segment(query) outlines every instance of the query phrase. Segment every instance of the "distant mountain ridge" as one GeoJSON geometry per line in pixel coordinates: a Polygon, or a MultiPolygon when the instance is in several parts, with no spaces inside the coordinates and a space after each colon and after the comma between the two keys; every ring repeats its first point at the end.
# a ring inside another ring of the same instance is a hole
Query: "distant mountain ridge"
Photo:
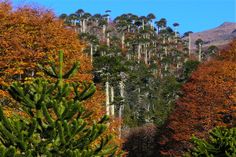
{"type": "MultiPolygon", "coordinates": [[[[236,39],[236,23],[230,22],[224,22],[224,23],[217,27],[212,29],[200,32],[194,33],[192,33],[190,37],[191,37],[191,49],[195,49],[196,48],[195,41],[200,38],[201,39],[204,41],[203,48],[206,47],[211,46],[209,45],[214,45],[218,47],[223,47],[227,44],[234,39],[236,39]]],[[[184,39],[188,39],[186,36],[184,39]]]]}

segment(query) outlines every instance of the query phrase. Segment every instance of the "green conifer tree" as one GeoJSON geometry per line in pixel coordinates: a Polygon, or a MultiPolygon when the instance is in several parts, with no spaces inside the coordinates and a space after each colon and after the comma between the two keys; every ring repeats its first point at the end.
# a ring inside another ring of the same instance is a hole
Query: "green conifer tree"
{"type": "Polygon", "coordinates": [[[58,79],[56,83],[47,79],[39,78],[34,79],[31,83],[24,83],[16,82],[11,85],[8,89],[9,94],[18,102],[19,107],[26,116],[13,115],[7,118],[3,112],[2,105],[0,105],[0,157],[19,157],[23,156],[30,157],[43,156],[54,157],[62,157],[66,156],[71,157],[115,156],[114,155],[118,147],[108,144],[112,136],[101,136],[106,129],[108,117],[105,116],[89,125],[86,119],[91,115],[83,106],[82,101],[91,97],[96,90],[94,84],[80,83],[67,83],[62,79],[70,78],[77,70],[80,64],[76,63],[64,76],[62,72],[63,60],[63,53],[61,50],[59,54],[60,59],[59,70],[52,66],[48,68],[40,66],[46,74],[58,79]]]}
{"type": "Polygon", "coordinates": [[[194,136],[192,139],[194,146],[191,151],[184,156],[189,157],[234,157],[236,156],[236,127],[230,128],[230,129],[222,127],[217,127],[210,132],[210,136],[208,140],[200,139],[194,136]]]}

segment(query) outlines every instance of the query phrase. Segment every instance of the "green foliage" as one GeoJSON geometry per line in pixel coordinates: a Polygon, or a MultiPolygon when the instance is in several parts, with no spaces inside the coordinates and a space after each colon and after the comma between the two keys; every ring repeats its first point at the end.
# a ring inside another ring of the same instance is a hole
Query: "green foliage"
{"type": "Polygon", "coordinates": [[[154,112],[153,112],[155,116],[154,117],[154,121],[158,126],[162,126],[165,122],[172,110],[175,102],[176,98],[178,98],[179,92],[181,85],[181,83],[177,81],[177,79],[173,76],[168,76],[161,80],[156,91],[156,97],[157,98],[153,97],[157,100],[153,103],[157,104],[155,106],[154,112]]]}
{"type": "Polygon", "coordinates": [[[166,76],[165,80],[162,81],[162,97],[167,98],[165,99],[172,100],[170,99],[174,97],[172,96],[176,96],[177,94],[176,92],[180,89],[181,85],[176,79],[175,77],[171,76],[167,77],[166,76]]]}
{"type": "Polygon", "coordinates": [[[200,47],[198,46],[203,44],[203,40],[199,38],[195,41],[195,45],[199,48],[200,47]]]}
{"type": "Polygon", "coordinates": [[[187,80],[190,76],[193,71],[195,71],[200,63],[201,62],[197,61],[189,60],[190,61],[186,61],[184,64],[183,69],[183,74],[184,80],[187,80]]]}
{"type": "MultiPolygon", "coordinates": [[[[16,82],[11,85],[8,90],[9,94],[16,100],[24,116],[12,116],[7,118],[3,112],[2,106],[0,106],[0,156],[4,157],[23,156],[31,157],[35,156],[53,156],[58,157],[62,156],[81,157],[104,156],[114,156],[118,146],[108,145],[113,135],[109,135],[101,137],[107,127],[108,116],[104,116],[99,120],[95,121],[91,124],[87,120],[91,114],[83,106],[82,101],[91,97],[96,90],[94,84],[78,83],[69,83],[63,82],[63,76],[67,75],[69,77],[78,68],[78,64],[75,64],[68,73],[62,76],[62,52],[60,52],[60,66],[59,70],[58,79],[56,83],[50,81],[42,78],[37,78],[32,81],[32,83],[22,83],[16,82]]],[[[51,73],[56,73],[54,69],[51,73]]],[[[47,67],[45,71],[49,72],[47,67]]]]}
{"type": "Polygon", "coordinates": [[[167,76],[162,79],[153,76],[152,66],[151,64],[149,68],[144,62],[137,63],[136,61],[128,60],[121,56],[103,56],[99,57],[96,57],[94,61],[95,72],[96,70],[95,76],[96,82],[100,83],[104,83],[108,79],[115,88],[115,92],[118,93],[115,97],[115,103],[117,109],[120,104],[125,104],[123,116],[123,121],[126,126],[131,127],[135,127],[140,126],[148,122],[148,123],[152,122],[160,126],[164,123],[172,109],[177,93],[180,88],[180,84],[174,76],[167,76]],[[120,73],[125,73],[125,100],[119,99],[117,95],[119,94],[119,86],[118,84],[121,79],[120,73]]]}
{"type": "MultiPolygon", "coordinates": [[[[90,45],[83,51],[89,55],[93,54],[94,82],[104,85],[107,81],[114,91],[114,96],[115,114],[117,115],[122,113],[124,128],[129,127],[134,127],[153,122],[162,125],[166,119],[172,108],[177,94],[176,95],[179,86],[177,81],[182,74],[183,70],[183,63],[187,56],[185,52],[188,48],[178,35],[169,27],[167,25],[167,20],[161,17],[160,21],[154,22],[157,24],[159,33],[156,32],[154,27],[151,23],[155,15],[151,13],[146,16],[138,16],[131,13],[123,14],[117,17],[110,23],[102,23],[107,22],[106,15],[97,14],[87,19],[86,26],[86,31],[80,31],[81,27],[77,27],[80,39],[94,46],[92,50],[90,45]],[[125,83],[124,90],[124,97],[120,100],[120,80],[125,83]],[[168,79],[173,76],[174,81],[167,83],[168,79]],[[124,109],[120,109],[120,105],[124,105],[124,109]]],[[[177,22],[174,26],[178,26],[177,22]]],[[[80,25],[82,26],[81,20],[80,25]]]]}
{"type": "Polygon", "coordinates": [[[209,140],[199,139],[195,137],[192,138],[193,144],[194,144],[194,148],[191,151],[188,156],[201,157],[235,157],[236,155],[236,127],[229,129],[221,127],[217,127],[210,132],[210,135],[209,140]]]}
{"type": "Polygon", "coordinates": [[[124,62],[124,58],[120,57],[106,56],[102,56],[100,57],[96,57],[94,61],[94,65],[95,69],[99,71],[100,69],[100,76],[104,82],[105,80],[106,82],[108,75],[111,80],[111,81],[115,81],[120,80],[120,78],[119,76],[121,72],[126,72],[128,69],[128,67],[125,61],[124,62]]]}

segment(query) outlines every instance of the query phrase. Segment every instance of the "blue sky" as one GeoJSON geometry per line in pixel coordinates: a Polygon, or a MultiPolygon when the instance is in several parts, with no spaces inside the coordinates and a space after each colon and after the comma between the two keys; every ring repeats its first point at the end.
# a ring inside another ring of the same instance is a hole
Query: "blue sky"
{"type": "Polygon", "coordinates": [[[157,20],[163,17],[167,19],[168,25],[172,25],[174,22],[178,22],[180,24],[179,29],[180,33],[183,33],[187,31],[199,32],[200,31],[210,29],[220,25],[224,22],[236,22],[236,0],[12,0],[14,6],[24,5],[26,4],[37,5],[52,9],[58,16],[62,13],[66,13],[69,14],[74,12],[79,9],[82,9],[93,14],[98,13],[103,14],[105,10],[112,10],[111,14],[112,18],[118,15],[125,13],[133,13],[137,15],[145,15],[145,16],[149,13],[153,13],[157,16],[157,20]]]}

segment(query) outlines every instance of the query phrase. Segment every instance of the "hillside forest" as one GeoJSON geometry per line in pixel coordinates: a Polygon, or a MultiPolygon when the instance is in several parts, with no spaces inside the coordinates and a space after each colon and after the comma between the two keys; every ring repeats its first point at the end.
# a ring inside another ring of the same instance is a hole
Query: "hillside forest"
{"type": "Polygon", "coordinates": [[[200,38],[195,41],[196,48],[191,49],[191,30],[182,35],[178,31],[179,23],[168,24],[168,19],[157,17],[152,13],[141,16],[130,13],[123,14],[112,19],[110,16],[111,10],[106,10],[104,14],[91,14],[79,8],[70,14],[63,13],[57,17],[52,11],[26,6],[14,9],[9,1],[0,1],[0,157],[9,157],[67,156],[76,157],[124,156],[131,157],[160,157],[164,156],[175,157],[181,156],[190,157],[236,157],[236,40],[232,40],[226,47],[220,48],[214,45],[204,47],[204,41],[200,38]]]}

